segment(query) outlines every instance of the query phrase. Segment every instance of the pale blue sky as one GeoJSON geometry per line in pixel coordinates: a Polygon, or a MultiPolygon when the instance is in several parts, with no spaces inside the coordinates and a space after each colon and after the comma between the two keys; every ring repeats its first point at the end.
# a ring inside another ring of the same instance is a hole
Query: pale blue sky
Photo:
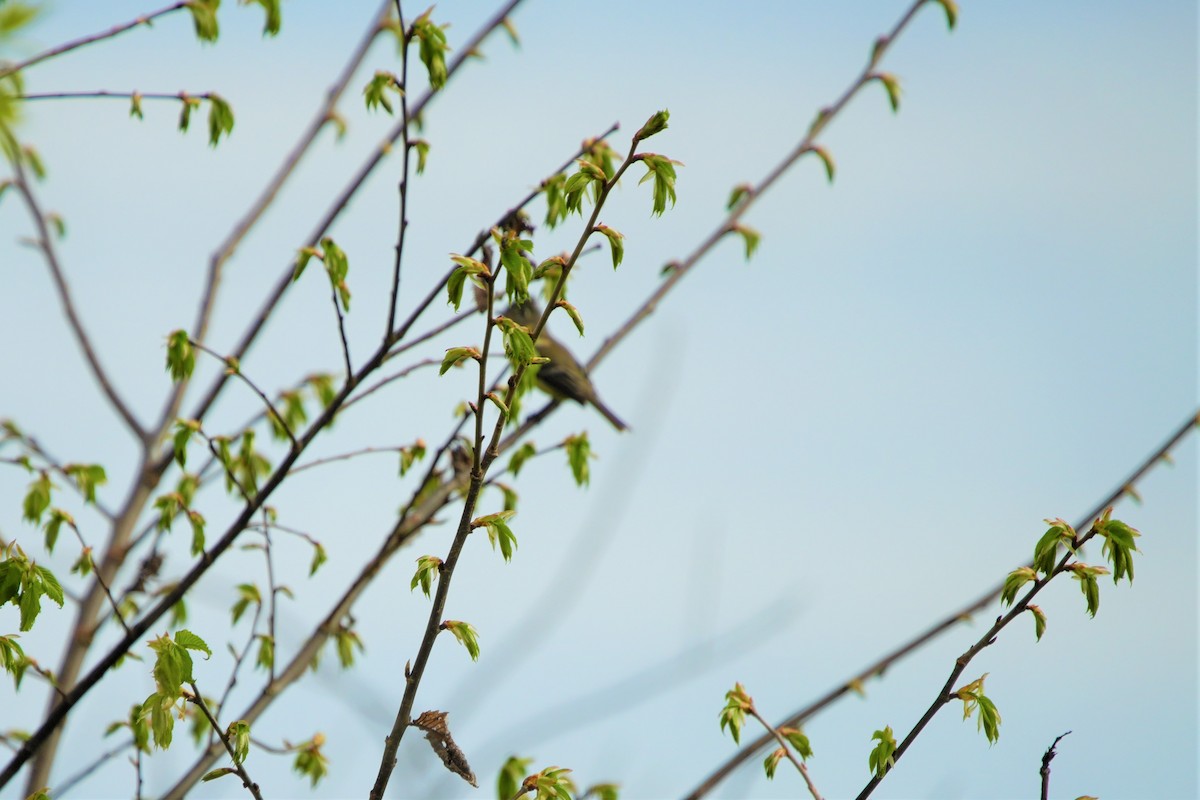
{"type": "MultiPolygon", "coordinates": [[[[869,87],[822,137],[839,165],[831,187],[816,162],[801,162],[746,218],[764,237],[751,264],[734,241],[720,245],[594,377],[606,400],[634,429],[619,437],[591,412],[565,407],[533,438],[545,446],[586,427],[598,452],[590,490],[577,490],[555,458],[522,472],[518,556],[507,566],[481,542],[470,542],[447,612],[478,627],[484,653],[474,665],[452,641],[439,641],[417,707],[445,709],[489,797],[498,765],[512,752],[574,768],[581,784],[617,780],[631,799],[681,796],[735,748],[716,726],[724,692],[740,680],[770,717],[784,717],[1027,561],[1046,517],[1076,518],[1123,480],[1197,405],[1196,9],[1193,3],[965,2],[952,35],[936,6],[924,10],[882,65],[903,82],[901,113],[892,115],[881,87],[869,87]],[[547,574],[573,578],[547,601],[547,574]]],[[[719,222],[731,186],[763,176],[861,70],[871,44],[907,7],[904,2],[527,2],[515,16],[523,47],[496,36],[427,111],[430,168],[414,185],[403,297],[410,305],[485,226],[591,135],[620,120],[617,151],[654,109],[671,109],[671,127],[647,147],[682,161],[676,209],[651,218],[648,187],[628,181],[601,218],[627,235],[627,260],[614,275],[604,255],[586,261],[571,294],[590,325],[585,341],[554,327],[585,356],[657,285],[661,264],[684,255],[719,222]]],[[[232,138],[210,151],[200,118],[186,137],[175,132],[175,106],[148,103],[141,123],[111,100],[31,105],[22,136],[41,150],[51,174],[39,193],[70,227],[62,257],[104,361],[142,415],[157,412],[164,392],[163,336],[190,322],[206,259],[292,145],[377,3],[290,0],[280,39],[260,41],[258,11],[225,4],[221,42],[201,48],[180,16],[28,71],[29,90],[220,91],[238,115],[232,138]]],[[[1039,644],[1024,619],[968,668],[968,679],[982,675],[1005,720],[995,747],[948,706],[875,796],[1003,799],[1035,793],[1041,753],[1063,731],[1051,789],[1059,796],[1187,798],[1197,795],[1197,446],[1192,438],[1138,487],[1146,500],[1116,512],[1144,533],[1134,586],[1105,584],[1099,616],[1090,621],[1074,581],[1045,593],[1050,629],[1039,644]]],[[[0,416],[12,417],[65,460],[106,462],[112,482],[101,497],[119,504],[134,451],[82,368],[40,259],[14,241],[28,234],[27,217],[10,192],[0,204],[0,416]]],[[[447,524],[401,553],[354,610],[368,649],[357,671],[340,674],[330,663],[254,726],[266,742],[326,732],[332,772],[315,797],[365,796],[428,606],[407,588],[414,558],[446,550],[447,524]]],[[[321,537],[332,560],[312,582],[304,578],[308,552],[295,547],[279,649],[294,647],[382,535],[408,490],[383,455],[301,475],[273,501],[283,521],[321,537]]],[[[230,267],[211,343],[226,350],[325,206],[392,121],[363,113],[358,93],[374,69],[395,69],[394,49],[379,44],[343,105],[350,132],[340,144],[327,133],[230,267]]],[[[902,737],[940,687],[954,660],[982,631],[994,608],[811,721],[813,777],[828,798],[853,796],[866,781],[871,731],[888,724],[902,737]]],[[[378,335],[394,237],[396,160],[387,161],[333,229],[351,259],[353,353],[361,361],[378,335]]],[[[322,454],[445,436],[452,406],[470,390],[467,375],[424,373],[388,400],[362,403],[316,449],[322,454]]],[[[244,368],[271,389],[340,363],[327,289],[315,270],[297,285],[244,368]]],[[[145,668],[129,664],[73,715],[66,747],[90,753],[102,728],[152,689],[145,668]]],[[[137,2],[59,2],[33,34],[30,52],[150,10],[137,2]]],[[[254,554],[236,554],[201,586],[191,626],[222,652],[233,583],[260,576],[254,554]]],[[[393,797],[469,795],[412,736],[393,784],[393,797]]],[[[718,797],[798,797],[804,788],[791,772],[766,782],[755,759],[718,797]]],[[[26,478],[0,473],[0,534],[36,543],[18,510],[26,478]]],[[[305,796],[284,760],[257,753],[249,765],[270,796],[305,796]]],[[[495,4],[449,0],[434,11],[458,45],[495,4]]],[[[131,796],[132,770],[119,758],[75,796],[131,796]]],[[[147,792],[162,791],[188,760],[184,749],[150,759],[147,792]]],[[[212,425],[240,423],[256,401],[230,391],[212,425]]],[[[537,233],[539,257],[567,247],[578,225],[537,233]]],[[[28,711],[43,699],[0,682],[0,706],[28,711]]],[[[427,355],[478,339],[478,326],[439,339],[427,355]]],[[[213,493],[204,509],[215,528],[230,507],[213,493]]],[[[52,664],[49,632],[22,641],[52,664]]],[[[196,797],[231,796],[230,782],[197,789],[196,797]]],[[[204,665],[223,682],[224,656],[204,665]]]]}

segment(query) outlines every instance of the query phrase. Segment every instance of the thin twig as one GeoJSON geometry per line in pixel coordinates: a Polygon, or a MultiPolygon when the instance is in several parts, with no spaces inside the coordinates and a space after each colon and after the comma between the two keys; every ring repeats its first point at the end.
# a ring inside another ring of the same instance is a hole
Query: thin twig
{"type": "Polygon", "coordinates": [[[150,14],[140,16],[132,21],[112,28],[106,31],[80,38],[35,55],[24,61],[0,67],[0,79],[40,62],[92,43],[114,37],[124,32],[141,25],[148,25],[152,20],[181,9],[188,5],[187,0],[182,0],[150,14]]]}
{"type": "Polygon", "coordinates": [[[118,605],[111,592],[107,583],[95,568],[95,564],[91,560],[91,549],[86,543],[74,520],[68,519],[67,523],[76,536],[82,549],[92,567],[92,570],[110,603],[115,617],[128,634],[129,628],[121,613],[118,605]]]}
{"type": "Polygon", "coordinates": [[[1052,744],[1043,755],[1042,760],[1041,767],[1039,771],[1041,779],[1041,800],[1049,800],[1050,763],[1057,754],[1056,749],[1057,745],[1063,738],[1072,732],[1068,731],[1056,737],[1052,744]]]}
{"type": "Polygon", "coordinates": [[[394,328],[399,296],[401,270],[406,230],[408,226],[407,215],[408,186],[412,143],[409,136],[410,118],[407,99],[410,32],[406,30],[401,0],[395,0],[395,6],[401,38],[400,106],[401,110],[401,129],[400,136],[402,149],[401,156],[402,161],[398,188],[399,198],[399,210],[398,229],[389,306],[384,336],[388,338],[394,328]]]}
{"type": "Polygon", "coordinates": [[[223,356],[210,348],[196,341],[189,340],[193,347],[215,358],[225,364],[227,368],[227,372],[238,377],[259,397],[266,409],[267,416],[270,421],[277,424],[285,433],[294,448],[297,444],[295,436],[281,414],[276,409],[265,393],[247,376],[242,371],[240,365],[236,359],[223,356]]]}
{"type": "Polygon", "coordinates": [[[217,720],[208,708],[202,697],[198,688],[194,682],[188,682],[193,694],[186,699],[198,707],[224,745],[234,766],[234,770],[242,780],[244,786],[256,800],[263,800],[258,784],[251,779],[246,770],[243,762],[238,758],[235,749],[226,732],[221,730],[217,720]]]}
{"type": "Polygon", "coordinates": [[[813,800],[823,800],[822,796],[812,780],[806,766],[796,755],[783,735],[766,721],[753,705],[748,709],[748,713],[756,719],[778,743],[784,754],[795,767],[802,777],[813,800]]]}

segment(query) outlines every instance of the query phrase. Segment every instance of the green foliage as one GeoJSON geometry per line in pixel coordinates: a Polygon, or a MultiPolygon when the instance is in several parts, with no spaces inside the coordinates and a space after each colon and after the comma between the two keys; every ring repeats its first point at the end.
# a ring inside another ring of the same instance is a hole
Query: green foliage
{"type": "Polygon", "coordinates": [[[502,233],[497,229],[493,229],[491,233],[500,253],[500,261],[505,270],[506,276],[505,295],[511,303],[524,304],[529,300],[528,288],[533,272],[533,267],[526,254],[533,251],[533,240],[522,239],[515,230],[507,230],[502,233]]]}
{"type": "Polygon", "coordinates": [[[977,727],[984,732],[989,742],[993,744],[998,740],[1001,717],[995,705],[984,693],[984,683],[987,673],[955,692],[954,696],[964,702],[964,719],[968,719],[977,708],[978,712],[977,727]]]}
{"type": "Polygon", "coordinates": [[[416,461],[422,460],[426,454],[426,446],[423,440],[418,439],[414,444],[407,446],[402,446],[399,451],[400,456],[399,467],[399,475],[403,478],[416,461]]]}
{"type": "Polygon", "coordinates": [[[20,615],[19,629],[23,632],[30,630],[41,610],[41,598],[47,597],[61,608],[64,603],[63,590],[55,575],[48,569],[29,560],[19,546],[14,541],[0,551],[4,558],[0,563],[0,607],[10,602],[19,607],[20,615]]]}
{"type": "Polygon", "coordinates": [[[477,518],[471,522],[471,529],[482,527],[486,529],[489,541],[494,550],[498,542],[503,557],[506,562],[510,561],[517,546],[517,541],[515,535],[506,523],[516,514],[515,510],[506,510],[477,518]]]}
{"type": "Polygon", "coordinates": [[[522,791],[527,792],[532,792],[535,800],[572,800],[572,792],[574,785],[567,774],[573,770],[557,767],[550,767],[527,777],[522,783],[522,791]]]}
{"type": "Polygon", "coordinates": [[[64,468],[64,472],[74,481],[88,503],[95,504],[96,500],[95,493],[96,487],[107,482],[106,474],[103,466],[96,464],[67,464],[64,468]]]}
{"type": "Polygon", "coordinates": [[[426,68],[431,89],[438,90],[444,86],[448,76],[445,60],[445,55],[449,48],[443,29],[429,20],[434,7],[431,7],[413,22],[411,33],[419,42],[419,57],[426,68]]]}
{"type": "Polygon", "coordinates": [[[528,768],[533,762],[533,758],[520,758],[514,755],[509,757],[502,766],[498,774],[496,795],[498,800],[510,800],[516,796],[528,768]]]}
{"type": "Polygon", "coordinates": [[[75,526],[74,520],[72,516],[63,510],[53,507],[50,511],[50,515],[44,527],[45,535],[45,545],[48,553],[52,553],[63,524],[73,527],[75,526]]]}
{"type": "Polygon", "coordinates": [[[1136,538],[1141,536],[1140,532],[1123,522],[1110,519],[1112,509],[1110,507],[1097,522],[1096,531],[1104,540],[1102,552],[1113,568],[1113,580],[1116,584],[1123,576],[1132,584],[1134,573],[1132,554],[1139,551],[1135,543],[1136,538]]]}
{"type": "Polygon", "coordinates": [[[372,110],[381,107],[390,115],[395,113],[391,101],[388,96],[388,92],[394,92],[398,95],[404,94],[399,79],[395,74],[384,70],[378,70],[363,90],[366,108],[372,110]]]}
{"type": "Polygon", "coordinates": [[[1011,605],[1015,600],[1016,595],[1025,584],[1037,580],[1037,574],[1032,568],[1025,566],[1012,571],[1006,578],[1001,593],[1001,602],[1006,605],[1011,605]]]}
{"type": "Polygon", "coordinates": [[[958,10],[958,6],[956,0],[927,0],[930,2],[935,2],[942,6],[946,16],[948,28],[952,30],[956,25],[958,10]]]}
{"type": "Polygon", "coordinates": [[[215,93],[210,93],[206,96],[209,103],[209,115],[208,119],[209,141],[211,147],[216,147],[222,135],[228,137],[234,126],[234,119],[232,109],[225,100],[215,93]]]}
{"type": "Polygon", "coordinates": [[[1098,577],[1109,574],[1109,570],[1101,566],[1092,566],[1079,562],[1075,562],[1066,567],[1072,573],[1072,577],[1080,582],[1080,587],[1086,599],[1088,615],[1094,618],[1097,612],[1100,600],[1098,577]]]}
{"type": "Polygon", "coordinates": [[[179,96],[180,97],[181,107],[178,128],[181,132],[187,132],[190,125],[191,115],[194,109],[198,108],[201,104],[201,99],[181,92],[179,96]]]}
{"type": "Polygon", "coordinates": [[[410,592],[419,586],[427,598],[431,597],[432,584],[440,575],[443,562],[440,558],[430,555],[424,555],[417,559],[417,569],[410,584],[410,592]]]}
{"type": "Polygon", "coordinates": [[[818,145],[812,145],[804,152],[813,152],[822,162],[826,172],[828,182],[832,183],[834,179],[836,168],[834,160],[828,150],[822,146],[818,145]]]}
{"type": "Polygon", "coordinates": [[[528,441],[513,450],[507,469],[514,477],[518,475],[521,469],[527,460],[535,456],[537,452],[536,447],[533,443],[528,441]]]}
{"type": "Polygon", "coordinates": [[[309,778],[311,787],[315,787],[328,773],[328,758],[320,751],[326,739],[323,734],[317,733],[313,738],[306,742],[296,746],[296,756],[293,762],[293,770],[301,775],[309,778]]]}
{"type": "Polygon", "coordinates": [[[281,0],[238,0],[243,5],[257,4],[263,8],[265,16],[263,32],[263,36],[274,36],[278,34],[281,28],[281,0]]]}
{"type": "Polygon", "coordinates": [[[763,764],[765,773],[768,779],[773,779],[778,765],[781,760],[786,757],[787,753],[785,749],[780,747],[768,754],[763,764]]]}
{"type": "Polygon", "coordinates": [[[533,364],[547,363],[548,359],[539,356],[528,329],[507,317],[499,317],[497,322],[503,337],[505,354],[515,372],[533,364]]]}
{"type": "Polygon", "coordinates": [[[29,485],[23,503],[23,519],[34,524],[40,524],[42,515],[50,505],[51,497],[51,492],[54,487],[46,471],[41,471],[38,478],[29,485]]]}
{"type": "Polygon", "coordinates": [[[740,224],[736,224],[732,229],[732,231],[742,237],[745,249],[745,257],[748,262],[751,259],[759,244],[761,239],[761,234],[754,229],[748,226],[740,224]]]}
{"type": "Polygon", "coordinates": [[[488,288],[479,277],[490,278],[492,274],[487,266],[476,259],[451,253],[451,260],[459,266],[452,272],[447,281],[448,302],[452,304],[457,311],[460,307],[464,288],[467,280],[484,290],[488,288]]]}
{"type": "Polygon", "coordinates": [[[268,670],[272,669],[275,661],[274,650],[274,638],[266,634],[257,634],[256,638],[259,644],[255,660],[255,666],[268,670]]]}
{"type": "Polygon", "coordinates": [[[1055,569],[1058,559],[1058,547],[1063,546],[1074,552],[1076,533],[1073,527],[1060,518],[1045,520],[1050,526],[1036,544],[1033,562],[1034,569],[1043,574],[1048,575],[1055,569]]]}
{"type": "Polygon", "coordinates": [[[354,630],[340,626],[333,636],[336,651],[340,665],[343,669],[347,669],[354,665],[355,658],[354,651],[363,652],[365,648],[361,639],[354,630]]]}
{"type": "Polygon", "coordinates": [[[1026,609],[1033,615],[1035,623],[1035,630],[1036,640],[1040,640],[1046,629],[1047,621],[1046,615],[1040,607],[1034,604],[1029,604],[1026,609]]]}
{"type": "Polygon", "coordinates": [[[869,755],[869,767],[875,776],[881,777],[895,765],[894,753],[897,746],[891,727],[887,725],[884,729],[876,730],[872,735],[872,740],[878,741],[869,755]]]}
{"type": "Polygon", "coordinates": [[[226,735],[233,748],[232,757],[235,763],[240,765],[245,762],[249,753],[250,739],[250,724],[243,720],[238,720],[231,723],[227,728],[226,735]]]}
{"type": "Polygon", "coordinates": [[[618,231],[603,224],[599,224],[593,230],[605,236],[609,242],[614,270],[620,265],[624,255],[624,235],[618,231]]]}
{"type": "Polygon", "coordinates": [[[410,140],[410,146],[417,152],[417,160],[416,171],[418,175],[423,174],[426,167],[430,144],[425,140],[419,139],[410,140]]]}
{"type": "Polygon", "coordinates": [[[802,760],[806,760],[812,757],[813,753],[809,739],[800,729],[788,726],[780,727],[778,732],[782,735],[795,750],[802,760]]]}
{"type": "Polygon", "coordinates": [[[746,714],[753,709],[753,702],[741,683],[735,683],[735,687],[726,693],[726,703],[721,712],[719,717],[722,733],[727,728],[736,745],[740,743],[740,734],[745,721],[746,714]]]}
{"type": "Polygon", "coordinates": [[[346,280],[349,268],[348,257],[334,241],[331,237],[323,237],[320,243],[323,251],[319,256],[324,264],[332,287],[337,295],[345,312],[349,312],[350,293],[346,280]]]}
{"type": "Polygon", "coordinates": [[[19,637],[15,634],[0,636],[0,668],[11,675],[14,681],[14,689],[19,690],[21,682],[26,669],[29,665],[29,661],[20,645],[16,641],[19,637]]]}
{"type": "Polygon", "coordinates": [[[901,91],[898,79],[893,75],[889,73],[876,73],[870,77],[881,83],[884,87],[887,93],[890,105],[893,112],[897,112],[898,110],[901,91]]]}
{"type": "Polygon", "coordinates": [[[244,583],[237,586],[238,599],[231,608],[232,624],[236,625],[250,606],[261,607],[262,603],[262,596],[257,586],[252,583],[244,583]]]}
{"type": "Polygon", "coordinates": [[[590,449],[590,443],[586,433],[568,436],[563,442],[567,455],[568,463],[577,486],[584,486],[590,484],[590,471],[588,462],[593,455],[590,449]]]}
{"type": "Polygon", "coordinates": [[[468,359],[472,359],[479,361],[483,358],[478,350],[473,347],[455,347],[447,349],[439,370],[439,375],[443,375],[452,368],[456,366],[462,361],[468,359]]]}
{"type": "Polygon", "coordinates": [[[189,0],[185,5],[191,13],[197,38],[204,42],[215,42],[220,34],[217,20],[217,12],[221,0],[189,0]]]}
{"type": "Polygon", "coordinates": [[[194,349],[186,331],[179,329],[169,334],[167,345],[167,368],[171,375],[173,381],[177,382],[189,379],[195,367],[195,354],[194,349]]]}
{"type": "Polygon", "coordinates": [[[731,193],[726,205],[726,210],[732,210],[741,203],[752,198],[753,194],[753,188],[750,184],[744,183],[736,186],[731,190],[731,193]]]}
{"type": "Polygon", "coordinates": [[[660,216],[664,213],[668,200],[673,208],[676,201],[676,194],[675,187],[676,177],[675,166],[682,166],[682,163],[657,154],[646,153],[637,156],[647,168],[647,172],[639,182],[639,185],[653,178],[653,215],[660,216]]]}
{"type": "Polygon", "coordinates": [[[456,620],[444,620],[441,625],[442,629],[450,631],[453,635],[467,650],[472,660],[477,660],[480,652],[477,631],[468,623],[456,620]]]}

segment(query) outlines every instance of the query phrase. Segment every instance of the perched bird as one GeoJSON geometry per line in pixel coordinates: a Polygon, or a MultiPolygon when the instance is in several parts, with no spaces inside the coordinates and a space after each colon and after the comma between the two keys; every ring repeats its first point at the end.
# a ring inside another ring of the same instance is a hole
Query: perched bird
{"type": "MultiPolygon", "coordinates": [[[[548,394],[558,399],[569,399],[585,405],[590,403],[619,431],[626,431],[629,427],[601,401],[585,369],[573,356],[567,348],[543,329],[536,342],[537,350],[542,357],[549,359],[548,363],[541,364],[537,375],[539,387],[548,394]]],[[[508,317],[532,331],[540,319],[542,310],[531,300],[522,305],[510,307],[506,313],[508,317]]]]}

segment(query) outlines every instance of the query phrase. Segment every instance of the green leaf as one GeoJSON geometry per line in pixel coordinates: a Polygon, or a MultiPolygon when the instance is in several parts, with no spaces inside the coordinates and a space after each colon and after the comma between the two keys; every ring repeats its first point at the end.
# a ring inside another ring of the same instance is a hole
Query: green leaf
{"type": "Polygon", "coordinates": [[[517,476],[526,461],[536,455],[536,446],[531,442],[525,442],[513,452],[508,465],[508,470],[512,475],[517,476]]]}
{"type": "Polygon", "coordinates": [[[64,471],[72,479],[83,494],[87,503],[96,504],[95,492],[96,487],[107,482],[106,474],[103,466],[96,464],[85,465],[81,464],[69,464],[64,467],[64,471]]]}
{"type": "Polygon", "coordinates": [[[131,94],[131,100],[129,116],[131,117],[135,117],[139,120],[144,120],[144,117],[141,105],[142,95],[136,91],[131,94]]]}
{"type": "Polygon", "coordinates": [[[429,20],[432,7],[413,22],[411,34],[419,40],[419,56],[427,71],[431,88],[436,91],[444,86],[448,76],[445,60],[445,54],[449,49],[443,29],[429,20]]]}
{"type": "Polygon", "coordinates": [[[387,95],[388,91],[402,92],[398,77],[391,72],[378,70],[363,90],[367,110],[372,110],[381,107],[390,115],[395,113],[390,100],[387,95]]]}
{"type": "Polygon", "coordinates": [[[468,359],[481,360],[482,356],[474,347],[455,347],[447,349],[446,354],[443,358],[441,366],[439,370],[439,375],[443,375],[450,369],[462,361],[468,359]]]}
{"type": "Polygon", "coordinates": [[[29,485],[23,503],[23,519],[34,524],[40,524],[42,515],[50,505],[52,484],[47,473],[43,471],[36,480],[29,485]]]}
{"type": "Polygon", "coordinates": [[[735,687],[726,693],[726,703],[719,716],[721,732],[728,728],[731,736],[736,744],[740,744],[740,735],[745,719],[745,714],[753,708],[753,701],[740,683],[735,683],[735,687]]]}
{"type": "Polygon", "coordinates": [[[745,257],[748,262],[751,259],[761,240],[761,234],[751,227],[740,224],[736,224],[732,230],[743,238],[745,249],[745,257]]]}
{"type": "Polygon", "coordinates": [[[211,147],[216,147],[222,135],[228,137],[234,126],[234,116],[231,108],[225,100],[215,93],[210,92],[207,96],[210,105],[208,118],[209,142],[211,147]]]}
{"type": "Polygon", "coordinates": [[[242,4],[258,4],[263,8],[265,15],[263,34],[265,36],[274,36],[278,34],[281,28],[281,9],[280,0],[240,0],[242,4]]]}
{"type": "Polygon", "coordinates": [[[181,108],[178,127],[181,132],[186,132],[190,125],[190,120],[193,109],[199,106],[201,102],[199,99],[180,93],[181,108]]]}
{"type": "Polygon", "coordinates": [[[653,215],[660,216],[664,213],[668,200],[673,208],[676,201],[675,185],[676,177],[675,165],[682,166],[682,163],[657,154],[648,153],[640,155],[640,159],[647,168],[647,172],[639,182],[639,185],[653,178],[654,182],[653,195],[653,215]]]}
{"type": "Polygon", "coordinates": [[[1134,540],[1141,536],[1140,532],[1121,521],[1107,519],[1107,515],[1097,526],[1097,533],[1104,538],[1102,552],[1113,566],[1113,580],[1115,584],[1124,576],[1131,584],[1134,576],[1133,553],[1139,551],[1134,540]]]}
{"type": "Polygon", "coordinates": [[[321,241],[322,252],[321,256],[329,277],[331,285],[338,297],[345,312],[349,312],[350,292],[346,283],[349,267],[348,258],[331,237],[324,237],[321,241]]]}
{"type": "Polygon", "coordinates": [[[236,764],[243,764],[248,756],[251,740],[249,723],[243,719],[230,723],[227,729],[227,737],[232,745],[233,751],[232,758],[236,764]]]}
{"type": "Polygon", "coordinates": [[[417,155],[417,160],[416,171],[418,175],[423,174],[427,164],[427,159],[430,148],[430,144],[426,141],[422,139],[409,140],[411,145],[416,151],[417,155]]]}
{"type": "Polygon", "coordinates": [[[898,110],[901,91],[898,79],[893,75],[889,73],[876,73],[871,78],[878,81],[885,87],[892,110],[895,114],[898,110]]]}
{"type": "Polygon", "coordinates": [[[514,755],[509,757],[501,768],[497,780],[497,800],[510,800],[517,795],[526,771],[533,762],[533,758],[520,758],[514,755]]]}
{"type": "Polygon", "coordinates": [[[1026,609],[1033,615],[1035,623],[1035,632],[1036,638],[1039,642],[1046,629],[1047,621],[1047,617],[1041,608],[1034,604],[1029,604],[1026,609]]]}
{"type": "Polygon", "coordinates": [[[256,655],[255,666],[268,670],[272,668],[274,664],[274,640],[271,636],[264,634],[258,634],[256,637],[259,643],[259,647],[256,655]]]}
{"type": "Polygon", "coordinates": [[[568,436],[563,442],[568,458],[568,463],[577,486],[589,485],[590,480],[590,472],[588,462],[593,455],[590,449],[590,444],[586,432],[581,434],[568,436]]]}
{"type": "Polygon", "coordinates": [[[607,237],[610,247],[614,270],[619,266],[623,258],[624,253],[623,234],[603,224],[599,224],[593,230],[607,237]]]}
{"type": "Polygon", "coordinates": [[[743,183],[734,187],[727,202],[726,210],[732,210],[740,203],[744,200],[749,200],[753,195],[753,186],[747,183],[743,183]]]}
{"type": "Polygon", "coordinates": [[[958,10],[958,6],[956,0],[931,0],[942,6],[946,16],[948,28],[952,31],[956,25],[958,10]]]}
{"type": "Polygon", "coordinates": [[[480,652],[478,641],[478,635],[475,629],[468,623],[456,620],[445,620],[440,627],[444,629],[450,631],[459,642],[467,649],[472,661],[478,660],[480,652]]]}
{"type": "Polygon", "coordinates": [[[800,730],[796,728],[788,726],[779,728],[779,732],[797,752],[803,761],[812,757],[813,753],[809,738],[800,730]]]}
{"type": "Polygon", "coordinates": [[[354,665],[354,650],[361,652],[365,649],[363,644],[357,633],[347,628],[339,628],[334,637],[335,645],[340,664],[343,669],[347,669],[354,665]]]}
{"type": "Polygon", "coordinates": [[[417,569],[410,584],[410,592],[419,586],[427,598],[431,598],[431,590],[433,582],[440,576],[442,563],[440,558],[430,555],[425,555],[417,559],[417,569]]]}
{"type": "Polygon", "coordinates": [[[1015,600],[1016,595],[1025,584],[1038,579],[1035,571],[1029,567],[1021,567],[1013,571],[1006,577],[1001,594],[1001,602],[1005,605],[1011,605],[1015,600]]]}
{"type": "Polygon", "coordinates": [[[820,158],[825,168],[829,184],[833,182],[835,174],[835,164],[833,158],[825,147],[818,145],[813,145],[805,152],[812,152],[820,158]]]}
{"type": "Polygon", "coordinates": [[[214,42],[218,39],[219,30],[216,15],[220,0],[189,0],[185,5],[191,13],[197,37],[203,42],[214,42]]]}
{"type": "Polygon", "coordinates": [[[175,633],[174,638],[176,644],[189,650],[193,650],[205,653],[206,657],[211,657],[212,653],[208,645],[197,635],[188,630],[184,629],[175,633]]]}
{"type": "Polygon", "coordinates": [[[195,353],[186,331],[180,329],[172,332],[168,337],[167,352],[167,367],[174,382],[185,380],[191,376],[195,365],[195,353]]]}
{"type": "Polygon", "coordinates": [[[64,523],[73,528],[74,521],[70,514],[60,509],[55,508],[50,510],[50,516],[45,525],[45,545],[48,553],[52,553],[62,526],[64,523]]]}
{"type": "Polygon", "coordinates": [[[764,761],[764,768],[766,776],[769,780],[773,780],[778,765],[781,760],[786,757],[786,750],[781,747],[776,749],[768,755],[764,761]]]}
{"type": "Polygon", "coordinates": [[[324,547],[318,542],[313,542],[313,556],[310,565],[310,577],[315,574],[318,569],[328,560],[327,554],[324,547]]]}
{"type": "Polygon", "coordinates": [[[498,541],[503,558],[506,562],[511,561],[512,555],[517,546],[517,541],[515,535],[506,522],[516,514],[515,510],[506,510],[480,517],[472,521],[471,528],[485,527],[489,540],[494,550],[498,541]]]}
{"type": "Polygon", "coordinates": [[[1049,574],[1055,569],[1058,558],[1058,547],[1061,545],[1073,550],[1073,544],[1076,534],[1075,530],[1062,519],[1047,519],[1046,521],[1050,526],[1036,544],[1033,562],[1034,569],[1043,574],[1049,574]]]}
{"type": "Polygon", "coordinates": [[[879,743],[873,748],[869,756],[869,766],[873,774],[880,778],[895,765],[894,755],[897,745],[891,728],[888,726],[881,730],[876,730],[872,735],[872,739],[879,743]]]}

